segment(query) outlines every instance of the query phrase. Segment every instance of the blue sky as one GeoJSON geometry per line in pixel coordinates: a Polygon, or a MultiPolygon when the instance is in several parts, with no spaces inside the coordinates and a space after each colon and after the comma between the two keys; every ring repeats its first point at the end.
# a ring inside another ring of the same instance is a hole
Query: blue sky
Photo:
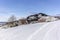
{"type": "Polygon", "coordinates": [[[41,12],[44,13],[51,15],[53,15],[60,14],[60,0],[0,0],[0,21],[7,21],[8,18],[12,15],[14,15],[20,18],[23,17],[25,17],[32,14],[41,12]]]}

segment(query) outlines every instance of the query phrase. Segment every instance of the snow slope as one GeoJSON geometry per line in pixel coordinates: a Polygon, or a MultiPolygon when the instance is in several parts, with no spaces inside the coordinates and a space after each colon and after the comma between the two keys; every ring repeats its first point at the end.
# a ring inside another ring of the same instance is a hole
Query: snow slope
{"type": "Polygon", "coordinates": [[[41,23],[43,24],[39,23],[33,24],[20,26],[14,28],[4,29],[0,29],[0,40],[60,40],[60,21],[54,21],[56,22],[45,23],[41,23]]]}
{"type": "Polygon", "coordinates": [[[48,23],[46,24],[35,32],[29,37],[28,38],[27,40],[60,40],[60,21],[56,21],[54,22],[48,23]]]}
{"type": "Polygon", "coordinates": [[[32,24],[20,26],[12,28],[6,29],[0,29],[0,40],[27,40],[28,37],[38,29],[44,25],[46,23],[38,23],[36,24],[32,24]]]}

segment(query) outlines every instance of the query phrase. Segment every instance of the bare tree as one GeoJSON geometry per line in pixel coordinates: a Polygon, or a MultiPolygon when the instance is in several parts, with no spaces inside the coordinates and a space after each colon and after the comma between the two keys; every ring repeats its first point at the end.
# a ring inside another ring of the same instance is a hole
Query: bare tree
{"type": "Polygon", "coordinates": [[[8,22],[11,22],[16,21],[16,18],[13,14],[8,20],[8,22]]]}
{"type": "Polygon", "coordinates": [[[15,27],[16,25],[16,18],[13,14],[8,20],[7,26],[10,27],[15,27]]]}

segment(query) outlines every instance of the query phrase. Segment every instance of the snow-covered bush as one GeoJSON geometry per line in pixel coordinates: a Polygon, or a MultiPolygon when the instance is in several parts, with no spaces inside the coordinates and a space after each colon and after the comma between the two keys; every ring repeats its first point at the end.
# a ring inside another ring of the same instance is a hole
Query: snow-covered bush
{"type": "Polygon", "coordinates": [[[49,17],[46,17],[46,22],[49,22],[59,20],[59,19],[51,16],[47,16],[49,17]]]}
{"type": "Polygon", "coordinates": [[[46,18],[44,17],[40,17],[42,18],[38,19],[38,22],[46,22],[46,18]]]}
{"type": "Polygon", "coordinates": [[[25,24],[27,24],[27,20],[24,18],[20,19],[19,19],[18,23],[19,22],[18,24],[20,25],[25,24]]]}

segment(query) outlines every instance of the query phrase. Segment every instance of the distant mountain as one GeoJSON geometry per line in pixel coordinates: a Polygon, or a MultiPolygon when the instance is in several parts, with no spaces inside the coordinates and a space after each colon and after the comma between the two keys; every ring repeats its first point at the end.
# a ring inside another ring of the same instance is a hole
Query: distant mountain
{"type": "Polygon", "coordinates": [[[60,16],[53,16],[56,18],[60,19],[60,16]]]}
{"type": "Polygon", "coordinates": [[[0,25],[5,24],[7,23],[5,22],[0,22],[0,25]]]}
{"type": "Polygon", "coordinates": [[[57,14],[53,17],[58,18],[60,19],[60,14],[57,14]]]}
{"type": "Polygon", "coordinates": [[[55,16],[60,16],[60,14],[56,14],[55,16]]]}

